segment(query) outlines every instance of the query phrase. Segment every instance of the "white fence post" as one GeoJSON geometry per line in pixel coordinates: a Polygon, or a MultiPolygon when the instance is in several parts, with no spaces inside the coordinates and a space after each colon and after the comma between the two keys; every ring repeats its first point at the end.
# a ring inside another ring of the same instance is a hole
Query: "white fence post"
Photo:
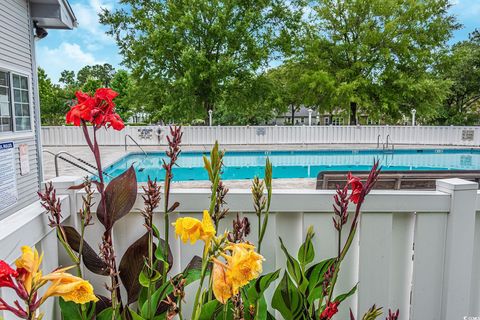
{"type": "Polygon", "coordinates": [[[472,276],[476,206],[478,184],[476,183],[456,178],[451,179],[437,180],[437,191],[445,192],[451,195],[451,200],[450,211],[448,215],[447,222],[445,256],[445,266],[443,288],[442,319],[448,320],[453,319],[462,319],[468,315],[470,300],[470,289],[472,276]]]}

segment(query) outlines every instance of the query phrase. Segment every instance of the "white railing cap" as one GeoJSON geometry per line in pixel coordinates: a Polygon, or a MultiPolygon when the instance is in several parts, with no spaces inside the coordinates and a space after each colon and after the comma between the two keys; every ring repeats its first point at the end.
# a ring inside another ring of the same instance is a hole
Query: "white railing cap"
{"type": "Polygon", "coordinates": [[[459,190],[477,190],[478,188],[478,183],[462,179],[456,178],[450,178],[448,179],[441,179],[436,181],[437,190],[445,189],[446,190],[456,191],[459,190]]]}

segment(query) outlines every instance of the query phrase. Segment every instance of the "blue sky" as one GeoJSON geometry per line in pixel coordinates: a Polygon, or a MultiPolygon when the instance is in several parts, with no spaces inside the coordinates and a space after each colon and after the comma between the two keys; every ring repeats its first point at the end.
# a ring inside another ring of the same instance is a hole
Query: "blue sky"
{"type": "MultiPolygon", "coordinates": [[[[79,24],[78,28],[71,30],[49,30],[49,35],[37,43],[37,57],[38,65],[44,69],[54,82],[58,82],[61,71],[66,69],[77,71],[86,65],[109,63],[118,69],[122,59],[113,39],[104,33],[106,28],[99,23],[98,14],[102,8],[114,9],[119,0],[69,0],[79,24]]],[[[451,11],[465,27],[461,30],[456,31],[451,43],[468,39],[468,34],[476,28],[480,28],[480,0],[454,0],[451,11]]]]}

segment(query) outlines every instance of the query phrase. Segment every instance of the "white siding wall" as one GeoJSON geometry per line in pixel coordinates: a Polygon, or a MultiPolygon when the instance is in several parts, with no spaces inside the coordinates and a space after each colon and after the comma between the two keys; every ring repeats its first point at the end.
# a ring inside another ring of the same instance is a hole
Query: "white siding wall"
{"type": "MultiPolygon", "coordinates": [[[[0,68],[29,77],[30,97],[32,115],[32,119],[38,111],[38,106],[34,98],[34,76],[32,67],[33,61],[32,38],[29,3],[25,0],[0,0],[0,68]]],[[[36,122],[32,121],[32,131],[19,133],[0,133],[0,142],[11,141],[15,141],[15,158],[17,169],[17,183],[19,199],[16,205],[10,208],[5,212],[0,212],[0,219],[15,212],[20,209],[32,203],[37,199],[36,192],[38,190],[39,180],[38,156],[34,130],[36,122]],[[19,152],[18,148],[19,144],[27,144],[29,152],[30,173],[21,177],[19,169],[19,152]]]]}

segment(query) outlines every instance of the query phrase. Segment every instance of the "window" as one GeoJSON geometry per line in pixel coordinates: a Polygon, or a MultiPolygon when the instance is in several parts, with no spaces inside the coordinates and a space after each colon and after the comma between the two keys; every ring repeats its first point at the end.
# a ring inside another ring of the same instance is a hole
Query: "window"
{"type": "Polygon", "coordinates": [[[13,98],[15,114],[15,127],[16,131],[31,130],[30,111],[29,97],[28,84],[28,78],[14,74],[13,75],[13,98]]]}
{"type": "Polygon", "coordinates": [[[332,119],[331,124],[334,125],[343,125],[344,123],[344,119],[341,117],[332,117],[332,119]]]}
{"type": "Polygon", "coordinates": [[[0,71],[0,132],[12,131],[12,121],[9,94],[10,93],[9,78],[8,73],[0,71]]]}
{"type": "Polygon", "coordinates": [[[0,132],[23,131],[31,129],[31,119],[29,94],[28,77],[4,71],[0,71],[0,132]]]}

